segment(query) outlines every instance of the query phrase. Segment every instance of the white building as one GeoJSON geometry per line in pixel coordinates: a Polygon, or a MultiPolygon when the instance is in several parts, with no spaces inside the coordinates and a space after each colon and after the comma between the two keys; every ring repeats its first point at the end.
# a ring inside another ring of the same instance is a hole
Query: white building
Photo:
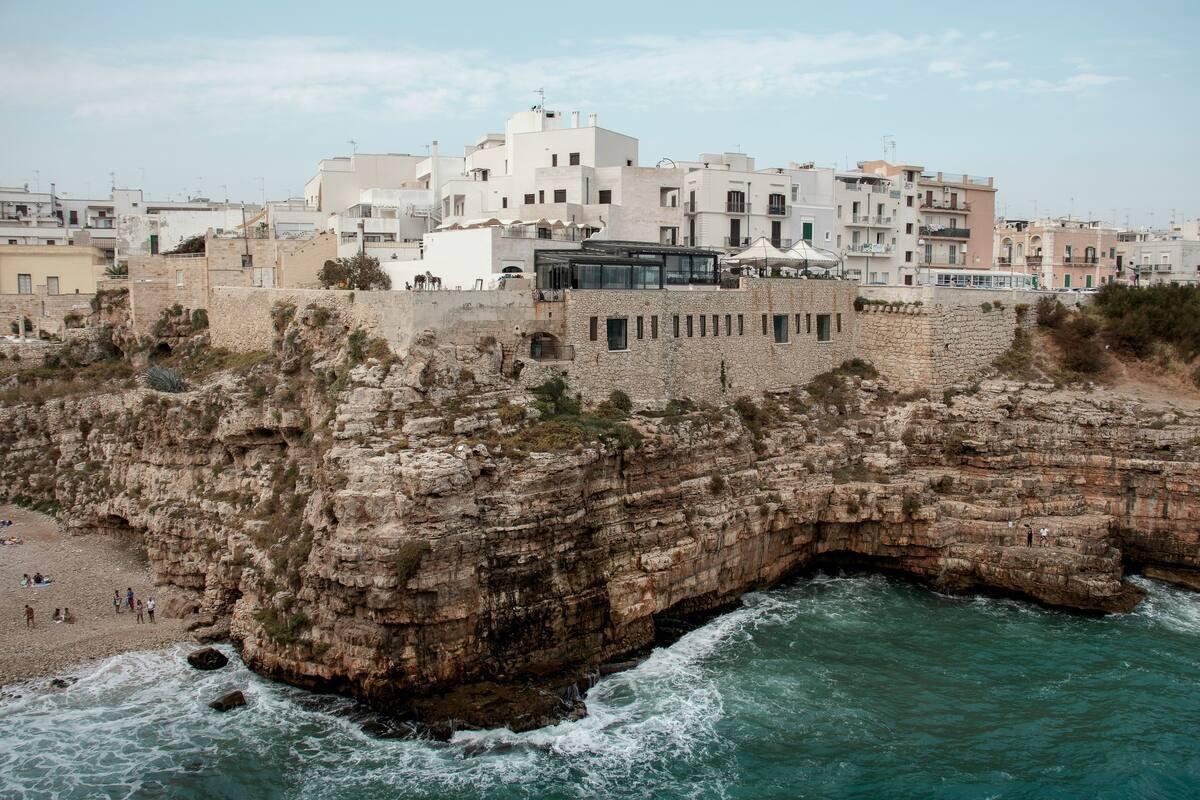
{"type": "Polygon", "coordinates": [[[1171,283],[1188,284],[1200,284],[1200,232],[1194,224],[1190,226],[1186,222],[1181,225],[1174,225],[1167,231],[1143,230],[1118,233],[1116,249],[1117,264],[1135,285],[1147,285],[1171,283]]]}
{"type": "Polygon", "coordinates": [[[836,225],[834,248],[844,259],[845,277],[871,285],[916,285],[920,259],[919,219],[916,180],[922,168],[910,165],[893,165],[883,163],[870,168],[836,173],[833,181],[836,225]]]}

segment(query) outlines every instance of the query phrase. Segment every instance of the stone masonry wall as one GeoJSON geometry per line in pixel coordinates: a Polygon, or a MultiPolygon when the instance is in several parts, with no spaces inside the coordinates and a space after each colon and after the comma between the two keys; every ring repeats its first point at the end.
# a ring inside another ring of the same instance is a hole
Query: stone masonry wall
{"type": "Polygon", "coordinates": [[[929,388],[934,382],[932,352],[932,318],[927,308],[913,305],[898,307],[868,306],[856,314],[857,343],[856,352],[859,357],[872,363],[881,374],[889,380],[893,387],[901,391],[911,391],[929,388]]]}
{"type": "Polygon", "coordinates": [[[715,403],[802,384],[854,356],[855,318],[853,303],[857,287],[844,281],[746,280],[737,290],[619,291],[569,291],[566,302],[567,343],[574,346],[574,360],[559,362],[567,373],[570,386],[590,401],[604,399],[612,389],[624,390],[634,401],[654,402],[681,397],[715,403]],[[609,351],[605,327],[609,319],[627,319],[628,348],[621,351],[609,351]],[[817,342],[818,315],[830,315],[830,342],[817,342]],[[787,342],[775,342],[774,315],[786,315],[787,342]],[[637,318],[642,319],[642,337],[637,337],[637,318]],[[596,339],[591,336],[592,317],[596,320],[596,339]],[[678,337],[675,331],[675,317],[679,318],[678,337]],[[719,329],[714,336],[714,317],[719,329]]]}

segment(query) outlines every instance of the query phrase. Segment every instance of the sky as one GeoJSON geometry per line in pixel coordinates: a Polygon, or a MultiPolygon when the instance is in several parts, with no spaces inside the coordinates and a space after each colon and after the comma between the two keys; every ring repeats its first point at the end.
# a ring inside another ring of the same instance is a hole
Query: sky
{"type": "Polygon", "coordinates": [[[249,201],[299,195],[320,159],[358,151],[423,153],[434,138],[444,154],[455,154],[485,131],[501,131],[509,114],[536,104],[541,87],[549,108],[598,114],[599,125],[640,139],[640,164],[651,167],[664,157],[693,160],[702,152],[740,151],[755,156],[759,168],[808,161],[839,168],[883,156],[885,136],[895,141],[895,159],[934,170],[995,177],[998,213],[1017,218],[1057,213],[1147,226],[1200,216],[1200,60],[1195,56],[1200,2],[933,2],[635,3],[541,3],[253,2],[53,3],[0,0],[0,186],[56,187],[68,196],[107,197],[112,172],[119,187],[141,187],[156,200],[195,195],[249,201]]]}

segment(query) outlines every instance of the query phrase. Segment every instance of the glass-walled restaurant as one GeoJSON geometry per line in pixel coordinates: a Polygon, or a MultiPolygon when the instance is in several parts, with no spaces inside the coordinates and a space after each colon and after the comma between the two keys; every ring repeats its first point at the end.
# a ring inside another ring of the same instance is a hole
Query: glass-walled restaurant
{"type": "Polygon", "coordinates": [[[718,254],[714,251],[628,242],[587,242],[581,250],[540,250],[535,252],[535,267],[536,285],[539,290],[584,289],[657,289],[695,285],[719,286],[718,254]]]}

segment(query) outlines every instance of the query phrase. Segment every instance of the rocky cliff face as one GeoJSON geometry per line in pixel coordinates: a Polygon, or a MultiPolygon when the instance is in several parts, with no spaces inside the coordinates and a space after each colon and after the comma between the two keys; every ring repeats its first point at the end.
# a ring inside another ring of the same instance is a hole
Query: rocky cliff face
{"type": "Polygon", "coordinates": [[[141,538],[159,582],[188,590],[201,633],[231,636],[254,669],[297,685],[346,692],[446,733],[454,726],[536,726],[581,709],[571,690],[608,663],[637,655],[735,601],[740,594],[813,567],[855,565],[907,574],[943,591],[994,590],[1085,612],[1125,611],[1141,598],[1123,574],[1133,567],[1186,583],[1200,577],[1200,545],[1193,520],[1200,512],[1200,429],[1195,418],[1088,393],[993,381],[951,403],[896,397],[876,382],[847,374],[794,394],[718,410],[676,404],[611,424],[591,418],[539,419],[549,408],[504,373],[498,348],[441,348],[430,338],[400,361],[324,308],[277,308],[275,348],[255,358],[210,354],[198,340],[174,343],[184,363],[222,370],[180,395],[126,388],[0,407],[0,494],[57,511],[68,526],[141,538]],[[1026,547],[1026,524],[1051,529],[1049,547],[1026,547]]]}

